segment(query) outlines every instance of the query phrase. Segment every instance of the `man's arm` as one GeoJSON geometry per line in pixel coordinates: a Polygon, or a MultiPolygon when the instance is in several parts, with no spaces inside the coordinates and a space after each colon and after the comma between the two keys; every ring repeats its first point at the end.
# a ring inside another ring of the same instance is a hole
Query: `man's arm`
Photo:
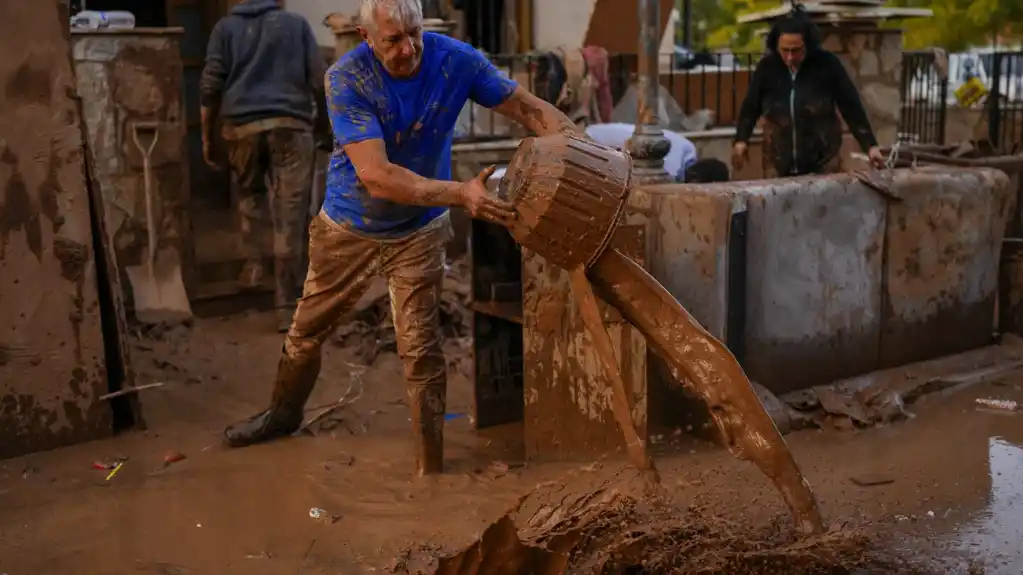
{"type": "Polygon", "coordinates": [[[388,160],[383,139],[375,138],[343,146],[344,150],[353,164],[359,179],[373,198],[386,200],[396,203],[411,205],[447,207],[459,206],[464,203],[464,196],[462,192],[462,183],[425,178],[388,160]]]}
{"type": "Polygon", "coordinates": [[[380,126],[375,111],[366,99],[359,93],[351,79],[342,71],[334,67],[327,74],[327,105],[334,138],[343,148],[354,167],[358,178],[366,188],[371,197],[409,205],[450,207],[463,204],[462,183],[428,179],[389,161],[380,126]]]}
{"type": "Polygon", "coordinates": [[[585,131],[574,123],[570,118],[550,103],[543,100],[518,85],[512,94],[503,102],[491,109],[521,124],[531,132],[539,136],[543,136],[561,133],[569,133],[586,137],[585,131]]]}
{"type": "Polygon", "coordinates": [[[834,96],[840,112],[851,132],[865,153],[878,146],[877,141],[857,89],[837,56],[830,55],[833,60],[831,64],[834,78],[834,96]]]}
{"type": "Polygon", "coordinates": [[[227,64],[222,43],[222,27],[219,22],[211,32],[206,54],[206,60],[200,81],[201,125],[201,133],[205,159],[210,162],[209,148],[212,141],[212,130],[217,117],[227,76],[227,64]]]}
{"type": "Polygon", "coordinates": [[[500,72],[487,57],[478,51],[473,51],[470,64],[473,76],[469,94],[472,100],[518,123],[539,136],[561,133],[572,133],[585,137],[585,131],[579,127],[567,116],[550,103],[543,100],[526,90],[500,72]]]}
{"type": "Polygon", "coordinates": [[[314,132],[319,140],[329,140],[331,131],[328,116],[325,95],[325,84],[324,84],[326,68],[324,56],[316,40],[312,29],[306,20],[301,18],[306,55],[305,62],[308,85],[311,97],[316,106],[316,113],[314,121],[314,132]]]}
{"type": "Polygon", "coordinates": [[[767,55],[758,62],[754,71],[744,100],[741,106],[736,128],[735,142],[747,143],[752,136],[754,129],[762,114],[762,105],[763,91],[767,73],[767,55]]]}

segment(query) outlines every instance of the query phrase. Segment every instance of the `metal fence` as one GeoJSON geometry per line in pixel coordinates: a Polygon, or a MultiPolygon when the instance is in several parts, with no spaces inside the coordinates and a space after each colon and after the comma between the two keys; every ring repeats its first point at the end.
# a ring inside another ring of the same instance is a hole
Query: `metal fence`
{"type": "MultiPolygon", "coordinates": [[[[746,94],[753,69],[760,54],[737,54],[687,53],[672,55],[662,55],[660,61],[660,84],[671,98],[663,100],[663,112],[659,112],[671,129],[683,132],[735,125],[742,102],[746,94]]],[[[550,102],[558,104],[566,114],[578,110],[583,103],[579,101],[578,94],[569,92],[567,98],[563,87],[569,79],[563,61],[554,53],[537,52],[524,54],[500,54],[491,56],[492,63],[531,92],[550,102]]],[[[610,117],[589,117],[589,122],[615,121],[633,123],[638,110],[635,95],[628,92],[637,79],[638,57],[635,53],[609,56],[607,85],[604,89],[609,92],[613,110],[610,117]]],[[[521,128],[486,108],[470,103],[463,111],[456,126],[455,137],[459,142],[496,140],[526,136],[521,128]]],[[[600,86],[596,86],[598,98],[600,86]]]]}
{"type": "Polygon", "coordinates": [[[942,74],[935,65],[936,61],[935,53],[930,51],[904,52],[903,59],[899,132],[904,135],[905,139],[920,143],[944,144],[946,115],[949,96],[947,75],[942,74]]]}
{"type": "Polygon", "coordinates": [[[1023,94],[1023,52],[998,52],[982,55],[981,59],[989,77],[989,91],[985,106],[988,117],[988,137],[994,147],[1004,153],[1017,154],[1023,147],[1023,94]]]}

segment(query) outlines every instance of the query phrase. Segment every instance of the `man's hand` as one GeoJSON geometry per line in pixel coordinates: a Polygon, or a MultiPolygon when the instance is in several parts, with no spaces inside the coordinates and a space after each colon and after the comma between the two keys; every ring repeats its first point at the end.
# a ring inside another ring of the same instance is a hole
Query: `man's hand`
{"type": "Polygon", "coordinates": [[[868,151],[868,158],[871,165],[877,169],[881,169],[885,167],[887,162],[887,158],[882,153],[878,146],[873,146],[868,151]]]}
{"type": "Polygon", "coordinates": [[[213,157],[211,145],[208,138],[203,138],[202,142],[202,146],[203,156],[205,162],[211,169],[219,171],[220,167],[217,163],[213,157]]]}
{"type": "Polygon", "coordinates": [[[468,210],[472,217],[507,227],[516,219],[516,214],[512,206],[509,202],[502,200],[490,192],[487,187],[487,182],[495,170],[495,165],[486,168],[475,178],[462,184],[460,191],[463,206],[468,210]]]}
{"type": "Polygon", "coordinates": [[[748,159],[748,147],[746,142],[736,142],[733,146],[731,159],[732,167],[736,170],[741,170],[748,159]]]}

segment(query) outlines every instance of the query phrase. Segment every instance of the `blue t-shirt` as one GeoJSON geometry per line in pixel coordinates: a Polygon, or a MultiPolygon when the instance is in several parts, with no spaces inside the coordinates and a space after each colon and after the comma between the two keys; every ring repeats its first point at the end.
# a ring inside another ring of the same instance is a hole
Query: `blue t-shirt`
{"type": "Polygon", "coordinates": [[[445,212],[447,208],[404,205],[371,197],[363,184],[358,180],[354,166],[342,148],[346,145],[376,138],[384,140],[389,160],[426,178],[450,181],[452,134],[459,114],[469,98],[486,107],[494,107],[504,102],[516,90],[516,83],[500,73],[484,55],[468,44],[443,35],[428,32],[423,34],[423,54],[420,69],[412,78],[392,78],[377,60],[367,44],[363,43],[342,57],[327,71],[327,101],[336,145],[329,164],[324,210],[331,219],[366,235],[387,238],[402,237],[421,228],[445,212]]]}

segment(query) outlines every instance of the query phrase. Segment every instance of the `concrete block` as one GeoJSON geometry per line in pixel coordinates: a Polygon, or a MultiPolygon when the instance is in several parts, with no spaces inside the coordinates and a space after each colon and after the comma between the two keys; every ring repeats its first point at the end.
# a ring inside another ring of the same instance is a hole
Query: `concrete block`
{"type": "Polygon", "coordinates": [[[747,286],[744,366],[750,377],[777,393],[798,389],[870,371],[876,363],[881,316],[882,256],[887,205],[882,197],[846,175],[751,182],[745,185],[749,214],[747,245],[747,286]]]}
{"type": "Polygon", "coordinates": [[[1002,240],[1012,205],[1009,179],[1003,172],[987,168],[933,168],[897,171],[896,186],[904,201],[889,203],[889,220],[886,236],[886,259],[880,356],[880,367],[890,367],[965,351],[988,344],[994,329],[994,311],[998,282],[998,267],[1002,240]]]}

